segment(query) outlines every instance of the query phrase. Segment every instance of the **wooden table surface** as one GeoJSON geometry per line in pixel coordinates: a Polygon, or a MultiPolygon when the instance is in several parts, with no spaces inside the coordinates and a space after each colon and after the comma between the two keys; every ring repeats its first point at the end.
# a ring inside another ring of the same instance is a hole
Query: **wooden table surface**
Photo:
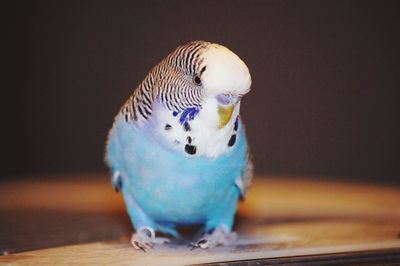
{"type": "Polygon", "coordinates": [[[231,245],[210,250],[198,250],[190,251],[187,245],[191,240],[190,236],[181,241],[175,241],[170,245],[157,247],[146,253],[135,250],[130,246],[129,237],[132,230],[127,217],[121,195],[114,193],[106,174],[83,174],[74,176],[35,178],[0,183],[0,250],[3,254],[0,258],[0,264],[9,263],[17,265],[56,264],[181,265],[241,261],[245,260],[248,265],[260,263],[289,263],[302,265],[308,260],[324,265],[334,260],[345,262],[354,261],[373,263],[400,263],[400,187],[371,185],[281,177],[257,177],[246,200],[240,204],[235,227],[239,235],[238,240],[231,245]]]}

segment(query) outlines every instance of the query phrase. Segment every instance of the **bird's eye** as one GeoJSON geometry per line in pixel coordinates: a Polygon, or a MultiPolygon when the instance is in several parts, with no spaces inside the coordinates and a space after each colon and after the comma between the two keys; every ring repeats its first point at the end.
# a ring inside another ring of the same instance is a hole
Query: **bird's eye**
{"type": "Polygon", "coordinates": [[[201,85],[201,80],[199,76],[197,75],[195,75],[193,79],[195,84],[197,85],[201,85]]]}

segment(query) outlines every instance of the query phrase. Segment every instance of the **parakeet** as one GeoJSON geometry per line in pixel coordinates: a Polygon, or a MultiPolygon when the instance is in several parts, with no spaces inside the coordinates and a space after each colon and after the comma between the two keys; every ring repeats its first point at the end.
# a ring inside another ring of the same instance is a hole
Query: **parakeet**
{"type": "Polygon", "coordinates": [[[247,66],[238,56],[224,46],[204,41],[194,41],[177,48],[153,68],[126,101],[116,116],[108,136],[105,159],[112,171],[112,183],[115,189],[122,192],[128,213],[135,231],[131,239],[132,245],[137,249],[146,250],[156,244],[167,243],[169,239],[155,236],[157,232],[179,237],[177,226],[197,225],[202,226],[204,235],[191,245],[200,248],[210,248],[227,243],[235,238],[232,228],[237,207],[238,200],[244,197],[251,183],[253,167],[250,157],[244,126],[239,115],[240,103],[243,96],[250,91],[251,77],[247,66]]]}

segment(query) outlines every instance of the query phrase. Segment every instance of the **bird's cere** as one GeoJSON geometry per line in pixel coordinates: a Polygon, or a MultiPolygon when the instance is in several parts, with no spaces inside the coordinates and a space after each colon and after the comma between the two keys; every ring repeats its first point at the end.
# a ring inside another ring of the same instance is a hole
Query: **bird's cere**
{"type": "Polygon", "coordinates": [[[216,96],[217,102],[223,105],[227,105],[230,104],[235,105],[239,100],[240,99],[239,96],[234,95],[230,94],[220,94],[216,96]]]}

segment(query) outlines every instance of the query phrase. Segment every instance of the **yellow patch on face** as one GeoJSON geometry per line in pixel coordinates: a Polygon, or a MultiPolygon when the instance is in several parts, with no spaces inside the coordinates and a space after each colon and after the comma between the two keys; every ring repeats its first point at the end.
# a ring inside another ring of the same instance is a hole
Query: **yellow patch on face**
{"type": "Polygon", "coordinates": [[[233,105],[223,106],[219,105],[218,108],[218,113],[220,118],[220,122],[218,126],[219,129],[223,128],[230,120],[234,109],[234,105],[232,104],[233,105]]]}

